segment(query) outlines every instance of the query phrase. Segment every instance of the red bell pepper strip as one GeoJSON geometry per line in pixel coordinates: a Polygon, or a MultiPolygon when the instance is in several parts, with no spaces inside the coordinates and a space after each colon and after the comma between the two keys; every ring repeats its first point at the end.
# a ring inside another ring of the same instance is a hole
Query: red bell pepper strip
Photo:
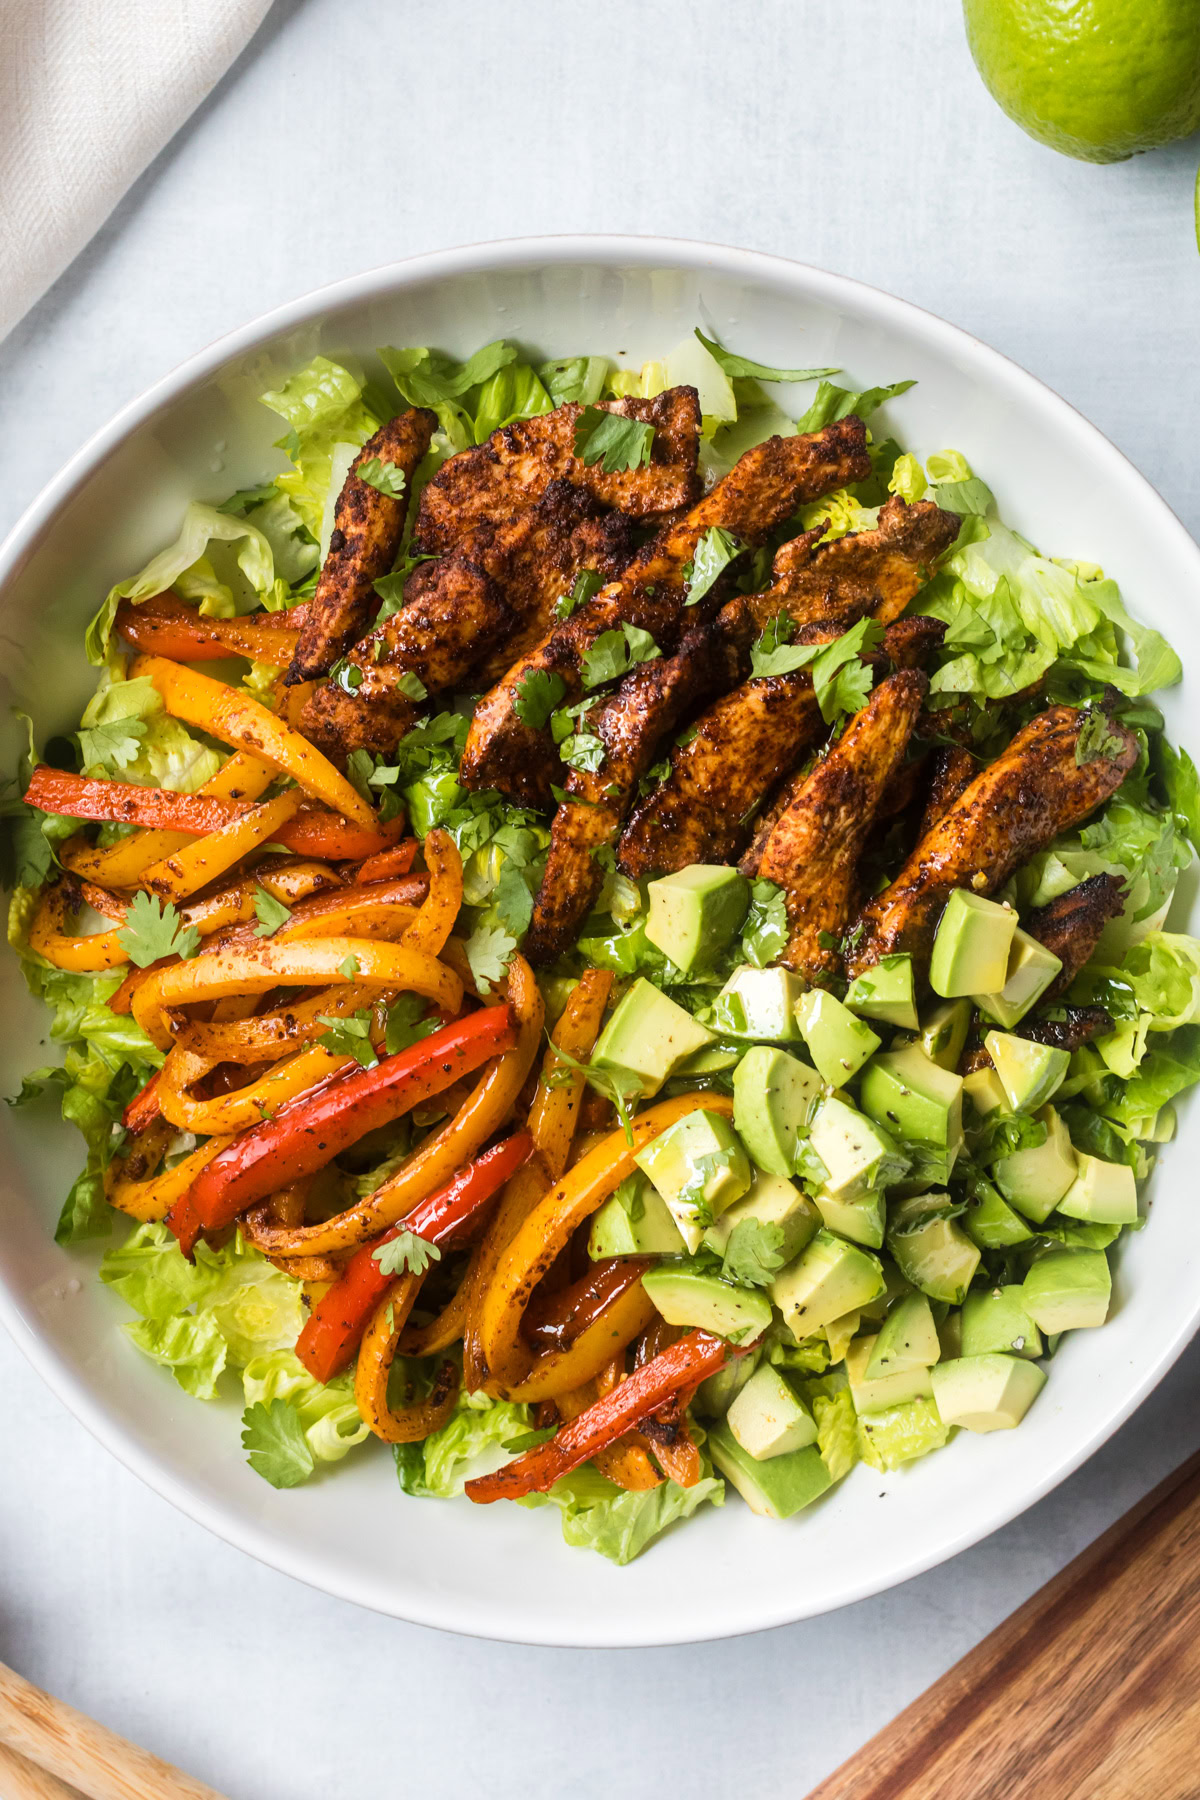
{"type": "Polygon", "coordinates": [[[728,1357],[746,1353],[722,1339],[695,1329],[620,1382],[613,1390],[560,1429],[556,1436],[490,1475],[467,1482],[465,1492],[471,1500],[484,1505],[503,1498],[515,1499],[531,1492],[545,1492],[563,1476],[617,1440],[683,1387],[689,1387],[721,1369],[728,1357]]]}
{"type": "Polygon", "coordinates": [[[317,1381],[328,1382],[351,1362],[372,1313],[394,1277],[382,1272],[374,1250],[405,1232],[411,1232],[433,1245],[443,1245],[466,1219],[493,1197],[534,1151],[531,1134],[522,1129],[474,1159],[451,1182],[416,1205],[405,1218],[374,1241],[357,1250],[338,1279],[315,1305],[296,1343],[296,1355],[317,1381]]]}
{"type": "Polygon", "coordinates": [[[156,1072],[128,1104],[122,1116],[122,1124],[128,1132],[138,1134],[159,1116],[160,1110],[157,1091],[160,1077],[156,1072]]]}
{"type": "Polygon", "coordinates": [[[141,651],[188,663],[228,659],[234,655],[286,668],[299,640],[300,624],[290,612],[262,613],[235,619],[209,619],[168,592],[135,605],[123,601],[117,609],[114,630],[141,651]]]}
{"type": "Polygon", "coordinates": [[[368,858],[354,873],[353,878],[356,885],[365,885],[395,878],[410,873],[418,847],[416,839],[411,839],[390,850],[368,858]]]}
{"type": "MultiPolygon", "coordinates": [[[[254,809],[256,802],[228,800],[76,775],[42,764],[35,769],[24,797],[26,803],[51,813],[95,821],[117,822],[200,835],[215,832],[254,809]]],[[[333,811],[303,807],[275,833],[274,841],[302,855],[338,860],[372,857],[392,848],[405,829],[403,816],[371,830],[356,826],[333,811]]]]}
{"type": "Polygon", "coordinates": [[[469,1014],[369,1068],[357,1068],[281,1106],[275,1116],[243,1132],[201,1171],[185,1197],[204,1229],[214,1230],[231,1222],[250,1205],[320,1169],[369,1132],[393,1121],[418,1102],[443,1090],[516,1042],[516,1028],[509,1006],[499,1004],[469,1014]]]}

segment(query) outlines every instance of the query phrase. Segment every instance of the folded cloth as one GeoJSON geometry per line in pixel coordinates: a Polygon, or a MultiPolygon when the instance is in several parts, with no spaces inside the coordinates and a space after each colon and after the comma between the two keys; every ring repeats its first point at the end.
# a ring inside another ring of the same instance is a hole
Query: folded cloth
{"type": "Polygon", "coordinates": [[[134,181],[222,76],[268,12],[272,0],[0,0],[0,337],[4,336],[84,247],[134,181]]]}

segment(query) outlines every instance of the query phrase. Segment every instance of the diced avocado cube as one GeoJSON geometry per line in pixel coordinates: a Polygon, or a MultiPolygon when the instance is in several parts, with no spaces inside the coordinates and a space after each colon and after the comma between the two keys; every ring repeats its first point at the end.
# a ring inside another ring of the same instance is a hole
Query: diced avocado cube
{"type": "Polygon", "coordinates": [[[1007,1248],[1029,1240],[1033,1234],[1026,1223],[1008,1204],[990,1182],[978,1179],[961,1220],[968,1237],[982,1249],[996,1249],[1007,1248]]]}
{"type": "Polygon", "coordinates": [[[1053,1096],[1066,1076],[1070,1059],[1067,1050],[993,1030],[986,1033],[984,1041],[1012,1111],[1034,1112],[1053,1096]]]}
{"type": "Polygon", "coordinates": [[[735,1397],[760,1364],[762,1351],[756,1347],[739,1357],[729,1359],[721,1369],[701,1383],[695,1396],[694,1409],[700,1416],[707,1418],[722,1418],[735,1397]]]}
{"type": "Polygon", "coordinates": [[[876,1256],[821,1229],[796,1260],[781,1271],[770,1284],[770,1295],[797,1339],[811,1335],[830,1322],[864,1305],[882,1291],[885,1285],[881,1266],[876,1256]]]}
{"type": "Polygon", "coordinates": [[[742,1047],[717,1043],[713,1043],[683,1060],[672,1072],[674,1077],[698,1076],[724,1072],[734,1068],[744,1053],[742,1047]]]}
{"type": "Polygon", "coordinates": [[[1106,1321],[1111,1295],[1111,1276],[1105,1252],[1099,1250],[1061,1249],[1048,1252],[1031,1265],[1022,1284],[1025,1308],[1040,1329],[1049,1336],[1071,1329],[1097,1327],[1106,1321]]]}
{"type": "Polygon", "coordinates": [[[855,1108],[830,1094],[823,1099],[813,1118],[810,1133],[810,1145],[829,1174],[822,1187],[830,1196],[851,1199],[896,1177],[908,1166],[890,1134],[855,1108]]]}
{"type": "Polygon", "coordinates": [[[998,1109],[1008,1110],[1008,1098],[994,1067],[988,1066],[971,1072],[964,1079],[964,1093],[980,1116],[985,1116],[998,1109]]]}
{"type": "Polygon", "coordinates": [[[866,1113],[904,1139],[953,1150],[962,1140],[962,1077],[933,1063],[917,1043],[898,1051],[875,1057],[863,1074],[859,1102],[866,1113]]]}
{"type": "Polygon", "coordinates": [[[940,1358],[940,1345],[936,1326],[928,1298],[922,1293],[912,1293],[898,1300],[886,1317],[872,1345],[865,1372],[868,1379],[874,1380],[916,1368],[928,1368],[940,1358]]]}
{"type": "Polygon", "coordinates": [[[843,1087],[880,1046],[882,1040],[835,996],[822,989],[812,989],[800,996],[795,1006],[795,1017],[816,1068],[826,1082],[835,1087],[843,1087]]]}
{"type": "Polygon", "coordinates": [[[916,1030],[919,1022],[915,999],[915,988],[912,958],[906,953],[897,953],[882,958],[852,981],[845,996],[845,1005],[853,1012],[903,1029],[916,1030]]]}
{"type": "Polygon", "coordinates": [[[914,1291],[890,1257],[880,1258],[885,1283],[881,1292],[868,1302],[863,1303],[861,1309],[864,1317],[877,1328],[881,1325],[895,1302],[914,1291]]]}
{"type": "Polygon", "coordinates": [[[830,1363],[835,1364],[843,1360],[850,1344],[860,1329],[862,1316],[860,1311],[854,1310],[826,1323],[823,1330],[829,1352],[830,1363]]]}
{"type": "Polygon", "coordinates": [[[832,1478],[815,1445],[759,1462],[738,1444],[725,1420],[711,1426],[707,1445],[717,1471],[725,1477],[757,1515],[775,1520],[786,1519],[815,1500],[832,1485],[832,1478]]]}
{"type": "Polygon", "coordinates": [[[660,1254],[682,1256],[686,1249],[683,1237],[664,1200],[645,1175],[639,1173],[625,1181],[594,1215],[588,1239],[588,1255],[595,1260],[617,1257],[660,1254]]]}
{"type": "Polygon", "coordinates": [[[884,1242],[885,1208],[884,1196],[878,1191],[870,1192],[848,1199],[823,1189],[814,1196],[814,1204],[822,1222],[828,1230],[873,1249],[880,1249],[884,1242]]]}
{"type": "Polygon", "coordinates": [[[742,1449],[758,1462],[807,1447],[817,1441],[817,1428],[809,1410],[800,1400],[782,1374],[769,1364],[762,1364],[729,1406],[726,1418],[728,1428],[742,1449]]]}
{"type": "Polygon", "coordinates": [[[1004,986],[1017,916],[1012,909],[966,889],[955,889],[950,895],[935,934],[930,966],[930,983],[935,993],[947,998],[994,992],[1004,986]]]}
{"type": "Polygon", "coordinates": [[[823,1089],[817,1072],[782,1050],[763,1045],[750,1049],[736,1067],[733,1078],[734,1122],[755,1163],[767,1171],[787,1178],[795,1171],[800,1138],[807,1129],[814,1107],[823,1089]]]}
{"type": "Polygon", "coordinates": [[[781,1266],[794,1259],[814,1235],[821,1222],[820,1214],[809,1197],[790,1180],[761,1170],[754,1170],[750,1191],[723,1212],[704,1233],[703,1243],[723,1257],[739,1225],[777,1227],[781,1235],[775,1250],[781,1266]]]}
{"type": "Polygon", "coordinates": [[[718,1032],[731,1037],[770,1042],[798,1042],[800,1034],[795,1015],[795,1008],[804,991],[803,983],[793,972],[779,967],[759,968],[745,965],[735,970],[713,1003],[713,1022],[718,1032]]]}
{"type": "Polygon", "coordinates": [[[679,969],[687,973],[699,965],[710,964],[727,947],[744,921],[749,905],[749,883],[736,869],[721,865],[693,864],[648,883],[648,911],[644,935],[679,969]]]}
{"type": "Polygon", "coordinates": [[[962,1315],[961,1308],[952,1308],[947,1310],[945,1316],[938,1324],[937,1329],[942,1361],[953,1360],[962,1355],[962,1315]]]}
{"type": "Polygon", "coordinates": [[[998,991],[973,995],[976,1006],[1005,1030],[1011,1029],[1033,1006],[1062,970],[1061,960],[1037,940],[1018,928],[1014,933],[1004,983],[998,991]]]}
{"type": "Polygon", "coordinates": [[[919,1043],[926,1056],[939,1067],[950,1072],[955,1072],[965,1044],[971,1021],[972,1010],[970,1002],[965,999],[946,1000],[933,1010],[926,1021],[921,1025],[919,1043]]]}
{"type": "Polygon", "coordinates": [[[1019,1424],[1046,1382],[1045,1372],[1035,1363],[1015,1356],[995,1353],[967,1356],[937,1365],[932,1372],[934,1398],[941,1418],[947,1426],[956,1425],[977,1433],[1013,1428],[1019,1424]]]}
{"type": "Polygon", "coordinates": [[[698,1247],[704,1230],[718,1214],[748,1191],[752,1178],[751,1165],[745,1149],[729,1121],[721,1113],[696,1110],[683,1116],[636,1152],[634,1159],[662,1198],[692,1254],[698,1247]]]}
{"type": "Polygon", "coordinates": [[[762,1291],[738,1286],[684,1265],[663,1263],[643,1276],[643,1288],[658,1312],[670,1324],[702,1329],[736,1344],[748,1342],[760,1336],[771,1322],[771,1306],[762,1291]]]}
{"type": "Polygon", "coordinates": [[[892,1406],[901,1405],[917,1398],[931,1398],[933,1393],[929,1366],[917,1364],[874,1378],[867,1374],[868,1365],[877,1343],[877,1337],[864,1337],[853,1340],[846,1352],[846,1370],[855,1411],[860,1415],[884,1411],[892,1406]]]}
{"type": "Polygon", "coordinates": [[[639,977],[626,992],[599,1037],[592,1060],[597,1069],[623,1072],[639,1078],[643,1097],[655,1094],[678,1063],[711,1043],[714,1035],[649,981],[639,977]]]}
{"type": "Polygon", "coordinates": [[[962,1355],[968,1357],[997,1352],[1032,1358],[1041,1356],[1043,1347],[1040,1332],[1025,1308],[1023,1287],[1017,1283],[984,1291],[972,1290],[963,1301],[961,1335],[962,1355]]]}
{"type": "Polygon", "coordinates": [[[1133,1169],[1126,1164],[1118,1164],[1080,1152],[1077,1158],[1078,1170],[1075,1180],[1059,1203],[1059,1211],[1069,1217],[1099,1223],[1134,1224],[1139,1218],[1136,1180],[1133,1169]]]}
{"type": "Polygon", "coordinates": [[[1054,1108],[1046,1105],[1036,1116],[1047,1128],[1047,1137],[1042,1144],[1013,1152],[994,1163],[992,1175],[1002,1194],[1028,1218],[1039,1224],[1045,1220],[1071,1188],[1077,1173],[1077,1159],[1066,1126],[1054,1108]]]}
{"type": "Polygon", "coordinates": [[[946,1212],[950,1196],[933,1192],[900,1201],[892,1205],[887,1236],[888,1247],[906,1280],[933,1299],[960,1305],[980,1260],[980,1250],[946,1212]]]}

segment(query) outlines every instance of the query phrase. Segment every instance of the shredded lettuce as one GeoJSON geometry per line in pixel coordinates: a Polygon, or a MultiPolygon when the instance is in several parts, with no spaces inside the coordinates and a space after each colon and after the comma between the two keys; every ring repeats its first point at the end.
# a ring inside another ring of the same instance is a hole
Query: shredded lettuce
{"type": "Polygon", "coordinates": [[[491,1472],[511,1459],[503,1444],[529,1431],[531,1418],[529,1406],[497,1401],[484,1394],[460,1391],[456,1406],[447,1423],[419,1443],[396,1445],[397,1472],[401,1487],[407,1494],[423,1497],[450,1498],[462,1494],[467,1480],[491,1472]]]}
{"type": "Polygon", "coordinates": [[[253,1406],[284,1402],[294,1411],[311,1454],[317,1463],[338,1461],[368,1436],[369,1428],[360,1415],[354,1398],[353,1371],[348,1371],[325,1384],[314,1381],[290,1349],[283,1348],[253,1356],[242,1369],[242,1383],[248,1411],[253,1406]]]}
{"type": "Polygon", "coordinates": [[[858,1420],[858,1441],[861,1458],[879,1471],[891,1470],[941,1447],[946,1443],[949,1433],[931,1401],[919,1398],[877,1413],[861,1416],[858,1420]]]}
{"type": "MultiPolygon", "coordinates": [[[[363,383],[350,370],[319,355],[276,389],[262,393],[262,403],[281,416],[291,429],[279,444],[294,466],[275,478],[274,486],[289,499],[294,511],[324,556],[332,526],[332,507],[356,453],[383,422],[365,402],[363,383]]],[[[265,533],[258,532],[270,549],[265,533]]]]}
{"type": "Polygon", "coordinates": [[[724,1504],[724,1482],[708,1473],[689,1489],[668,1480],[653,1489],[626,1492],[587,1464],[555,1484],[547,1494],[528,1495],[519,1502],[526,1506],[556,1505],[561,1509],[563,1540],[572,1547],[593,1549],[618,1565],[628,1564],[676,1520],[689,1517],[707,1501],[719,1506],[724,1504]]]}
{"type": "Polygon", "coordinates": [[[812,1409],[818,1432],[818,1448],[833,1481],[841,1480],[859,1460],[860,1450],[856,1416],[848,1387],[843,1387],[831,1393],[818,1393],[812,1399],[812,1409]]]}
{"type": "Polygon", "coordinates": [[[214,777],[224,758],[193,735],[183,724],[168,715],[159,692],[149,678],[122,679],[122,672],[111,663],[106,666],[101,682],[83,714],[79,736],[84,774],[192,793],[214,777]]]}

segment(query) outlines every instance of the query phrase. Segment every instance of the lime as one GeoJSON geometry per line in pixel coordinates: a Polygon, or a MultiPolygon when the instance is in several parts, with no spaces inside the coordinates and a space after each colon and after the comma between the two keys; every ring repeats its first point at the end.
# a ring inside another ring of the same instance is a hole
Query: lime
{"type": "Polygon", "coordinates": [[[1196,0],[963,0],[969,46],[986,85],[1001,107],[1033,137],[1061,152],[1091,162],[1112,162],[1166,143],[1200,129],[1200,3],[1196,0]]]}

